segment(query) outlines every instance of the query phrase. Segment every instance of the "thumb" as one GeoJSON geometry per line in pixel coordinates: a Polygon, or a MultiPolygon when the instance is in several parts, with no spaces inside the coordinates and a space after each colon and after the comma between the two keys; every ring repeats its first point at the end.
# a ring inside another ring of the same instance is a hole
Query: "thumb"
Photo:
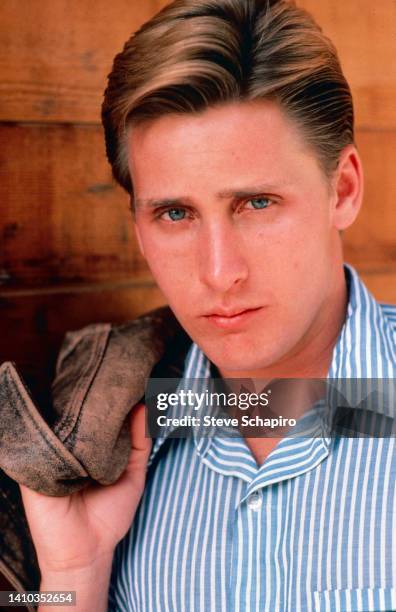
{"type": "Polygon", "coordinates": [[[129,472],[137,470],[138,472],[146,469],[147,464],[152,447],[152,441],[146,432],[146,408],[144,403],[138,403],[131,411],[129,423],[130,428],[131,450],[130,456],[126,470],[129,472]]]}

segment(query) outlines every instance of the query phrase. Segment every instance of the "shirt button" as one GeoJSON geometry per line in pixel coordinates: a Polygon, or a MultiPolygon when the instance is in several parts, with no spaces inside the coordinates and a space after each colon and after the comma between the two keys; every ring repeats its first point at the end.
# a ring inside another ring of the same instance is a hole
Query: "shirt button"
{"type": "Polygon", "coordinates": [[[262,496],[259,491],[254,491],[247,499],[247,504],[249,508],[250,509],[254,511],[258,511],[260,508],[262,504],[262,496]]]}

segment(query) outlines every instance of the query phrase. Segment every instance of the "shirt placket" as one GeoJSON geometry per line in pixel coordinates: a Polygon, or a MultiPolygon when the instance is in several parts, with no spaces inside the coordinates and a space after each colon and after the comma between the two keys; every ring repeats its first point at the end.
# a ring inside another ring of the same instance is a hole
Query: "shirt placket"
{"type": "MultiPolygon", "coordinates": [[[[232,523],[230,549],[229,574],[227,598],[227,611],[234,612],[273,610],[276,605],[284,609],[283,593],[275,592],[274,581],[275,572],[278,572],[278,582],[282,582],[282,576],[285,571],[280,558],[273,550],[268,551],[267,546],[277,541],[276,535],[267,532],[272,529],[271,518],[274,503],[279,503],[274,491],[278,485],[286,480],[300,476],[316,467],[328,454],[329,440],[320,436],[318,431],[317,437],[306,440],[305,447],[300,438],[286,438],[281,440],[276,448],[270,454],[262,466],[258,467],[246,443],[242,438],[235,441],[235,451],[239,457],[239,465],[235,462],[232,467],[232,452],[227,453],[222,444],[215,438],[200,441],[197,448],[203,462],[211,469],[230,477],[242,478],[243,482],[240,498],[230,519],[232,523]],[[285,461],[288,455],[293,458],[285,461]]],[[[278,510],[283,513],[287,510],[283,507],[278,510]]]]}

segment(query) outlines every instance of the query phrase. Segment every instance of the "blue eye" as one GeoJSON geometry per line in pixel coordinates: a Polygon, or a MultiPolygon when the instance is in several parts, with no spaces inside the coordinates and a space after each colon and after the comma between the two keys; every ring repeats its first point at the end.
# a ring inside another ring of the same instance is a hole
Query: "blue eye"
{"type": "Polygon", "coordinates": [[[258,210],[267,208],[271,203],[271,201],[267,198],[252,198],[248,201],[253,204],[252,205],[254,209],[258,210]]]}
{"type": "Polygon", "coordinates": [[[168,214],[170,219],[173,221],[179,221],[184,219],[186,215],[186,211],[184,209],[180,208],[173,208],[168,210],[163,214],[168,214]]]}

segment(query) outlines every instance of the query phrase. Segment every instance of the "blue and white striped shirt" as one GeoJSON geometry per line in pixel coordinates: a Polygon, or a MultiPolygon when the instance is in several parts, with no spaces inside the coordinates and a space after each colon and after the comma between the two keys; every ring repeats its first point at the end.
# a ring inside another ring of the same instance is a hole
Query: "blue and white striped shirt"
{"type": "MultiPolygon", "coordinates": [[[[396,610],[396,446],[394,437],[328,437],[324,435],[312,438],[282,438],[259,468],[243,438],[157,438],[152,449],[145,492],[131,529],[116,549],[109,599],[109,610],[143,612],[228,612],[367,611],[396,610]]],[[[352,268],[345,266],[349,287],[349,301],[346,319],[335,347],[328,378],[396,378],[396,306],[378,305],[352,268]]],[[[186,359],[184,378],[210,378],[210,362],[194,343],[186,359]]]]}

